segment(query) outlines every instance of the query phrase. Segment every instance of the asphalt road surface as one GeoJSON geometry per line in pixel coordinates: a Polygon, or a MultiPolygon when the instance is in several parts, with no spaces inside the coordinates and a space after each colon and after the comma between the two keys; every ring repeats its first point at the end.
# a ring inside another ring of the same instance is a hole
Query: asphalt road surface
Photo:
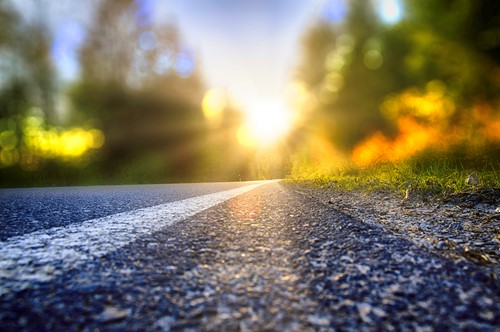
{"type": "Polygon", "coordinates": [[[342,213],[278,182],[268,182],[141,186],[0,190],[0,331],[174,331],[178,330],[249,331],[412,330],[425,331],[465,330],[500,331],[500,284],[466,261],[457,263],[420,249],[405,239],[342,213]]]}

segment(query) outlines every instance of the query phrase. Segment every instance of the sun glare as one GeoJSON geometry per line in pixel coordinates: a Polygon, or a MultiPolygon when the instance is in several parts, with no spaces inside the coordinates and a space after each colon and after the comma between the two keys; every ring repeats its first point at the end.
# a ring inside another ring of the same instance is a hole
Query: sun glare
{"type": "Polygon", "coordinates": [[[280,101],[269,101],[267,102],[259,102],[252,105],[246,110],[246,123],[240,127],[237,134],[238,141],[243,145],[248,147],[253,146],[267,146],[271,145],[283,137],[290,130],[291,124],[290,112],[288,110],[280,101]]]}
{"type": "Polygon", "coordinates": [[[217,88],[207,91],[205,94],[202,101],[202,110],[206,118],[213,118],[217,116],[222,113],[227,103],[227,99],[225,90],[217,88]]]}
{"type": "Polygon", "coordinates": [[[399,0],[379,0],[378,3],[379,10],[382,20],[386,23],[393,24],[397,23],[401,19],[403,14],[402,10],[402,6],[399,0]]]}

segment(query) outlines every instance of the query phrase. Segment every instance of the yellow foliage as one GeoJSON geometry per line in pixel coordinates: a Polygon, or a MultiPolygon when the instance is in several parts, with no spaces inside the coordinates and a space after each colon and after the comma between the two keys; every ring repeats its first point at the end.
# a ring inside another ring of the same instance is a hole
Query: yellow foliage
{"type": "Polygon", "coordinates": [[[32,111],[33,114],[26,116],[20,120],[21,135],[12,130],[5,130],[0,133],[0,167],[6,167],[14,165],[18,163],[26,169],[36,169],[38,162],[35,160],[44,159],[57,158],[65,160],[76,160],[82,157],[92,149],[97,149],[103,146],[105,140],[103,132],[97,129],[86,129],[78,127],[67,129],[58,128],[46,125],[43,117],[32,111]]]}
{"type": "Polygon", "coordinates": [[[357,167],[364,167],[383,162],[397,162],[405,160],[426,149],[445,151],[456,145],[464,142],[475,147],[480,147],[489,142],[500,142],[500,115],[491,104],[479,103],[469,109],[461,109],[460,117],[456,116],[456,105],[448,94],[446,85],[440,81],[435,80],[428,83],[423,91],[415,88],[405,91],[398,95],[388,97],[381,106],[381,111],[384,116],[395,122],[397,129],[397,135],[393,138],[389,138],[380,132],[376,133],[362,142],[353,149],[351,159],[357,167]]]}

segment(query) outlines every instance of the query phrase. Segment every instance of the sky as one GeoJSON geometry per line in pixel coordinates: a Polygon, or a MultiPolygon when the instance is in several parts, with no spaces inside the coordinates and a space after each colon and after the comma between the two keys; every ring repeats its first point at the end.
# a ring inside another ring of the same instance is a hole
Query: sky
{"type": "MultiPolygon", "coordinates": [[[[209,88],[213,87],[228,89],[238,100],[253,98],[273,98],[282,93],[298,60],[299,42],[306,28],[320,9],[324,0],[309,1],[299,0],[148,0],[137,0],[141,8],[157,22],[172,21],[178,26],[185,47],[191,50],[201,67],[203,78],[209,88]]],[[[11,0],[15,6],[27,20],[42,20],[50,26],[54,35],[52,54],[56,61],[59,72],[66,81],[76,78],[78,74],[77,49],[84,43],[86,32],[91,22],[99,0],[25,0],[19,1],[11,0]]]]}
{"type": "Polygon", "coordinates": [[[202,1],[189,0],[178,1],[175,9],[181,30],[199,53],[201,62],[206,70],[206,76],[214,86],[229,89],[244,103],[246,98],[273,98],[282,93],[298,60],[300,39],[306,28],[310,24],[318,6],[318,2],[298,0],[258,0],[246,1],[214,0],[202,1]]]}
{"type": "MultiPolygon", "coordinates": [[[[208,88],[225,88],[236,100],[244,105],[255,99],[276,99],[282,97],[300,58],[300,40],[315,18],[322,17],[334,22],[341,21],[347,13],[346,0],[136,0],[145,17],[158,23],[166,21],[174,22],[179,28],[182,40],[201,66],[201,71],[208,88]]],[[[59,72],[66,81],[76,78],[78,74],[78,63],[77,50],[85,41],[86,32],[93,21],[93,14],[101,0],[11,0],[15,6],[27,20],[42,20],[50,26],[54,38],[51,51],[59,72]]],[[[382,2],[389,7],[387,21],[394,19],[398,11],[393,8],[398,0],[371,0],[382,2]]]]}

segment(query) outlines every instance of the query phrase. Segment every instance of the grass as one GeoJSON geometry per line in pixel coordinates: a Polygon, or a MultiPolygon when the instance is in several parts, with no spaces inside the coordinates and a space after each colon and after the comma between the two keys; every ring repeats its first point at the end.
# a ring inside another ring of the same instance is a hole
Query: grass
{"type": "Polygon", "coordinates": [[[407,190],[411,190],[412,196],[418,196],[424,199],[439,197],[462,192],[471,192],[486,188],[500,188],[500,160],[497,156],[487,157],[472,156],[459,158],[450,155],[438,156],[427,153],[396,164],[385,163],[377,164],[364,168],[358,168],[351,164],[344,162],[341,166],[323,167],[316,168],[312,165],[302,165],[293,169],[290,180],[294,182],[301,182],[324,188],[332,188],[343,191],[380,192],[391,193],[404,196],[407,190]],[[479,178],[479,183],[474,186],[467,184],[465,180],[471,172],[476,172],[479,178]]]}

